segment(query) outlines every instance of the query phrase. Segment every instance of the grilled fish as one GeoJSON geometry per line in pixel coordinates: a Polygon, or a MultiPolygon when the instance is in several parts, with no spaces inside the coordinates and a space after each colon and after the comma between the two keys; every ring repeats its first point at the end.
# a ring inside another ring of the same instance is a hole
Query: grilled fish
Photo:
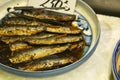
{"type": "Polygon", "coordinates": [[[26,43],[21,42],[18,42],[10,44],[9,45],[12,52],[23,50],[32,48],[32,46],[31,46],[26,43]]]}
{"type": "Polygon", "coordinates": [[[33,61],[30,65],[28,65],[18,68],[21,70],[30,71],[34,71],[43,70],[50,69],[54,67],[58,67],[63,66],[67,64],[73,63],[74,62],[74,58],[70,56],[66,56],[68,57],[64,56],[60,57],[62,56],[54,58],[52,58],[45,59],[39,60],[41,59],[33,61]]]}
{"type": "Polygon", "coordinates": [[[65,22],[61,21],[63,22],[59,21],[50,19],[40,19],[38,18],[25,15],[24,15],[20,13],[11,12],[10,14],[16,15],[14,16],[16,17],[20,17],[31,21],[31,20],[35,22],[35,21],[40,22],[39,25],[42,24],[40,25],[57,25],[64,26],[69,24],[70,25],[72,24],[69,22],[73,22],[71,21],[65,22]],[[46,23],[47,24],[45,24],[45,23],[46,23]]]}
{"type": "Polygon", "coordinates": [[[10,63],[20,63],[25,61],[37,59],[47,56],[55,54],[60,53],[64,51],[69,48],[70,45],[66,44],[67,45],[61,45],[47,46],[36,48],[35,48],[28,50],[23,51],[14,53],[13,54],[11,57],[11,58],[8,59],[12,62],[10,63]]]}
{"type": "Polygon", "coordinates": [[[31,35],[41,32],[45,30],[45,27],[41,26],[42,27],[36,26],[32,26],[28,27],[22,26],[16,26],[18,27],[14,26],[8,26],[10,27],[6,26],[3,26],[5,27],[0,27],[0,36],[8,36],[21,35],[31,35]]]}
{"type": "MultiPolygon", "coordinates": [[[[33,46],[32,46],[26,43],[22,42],[17,42],[9,44],[10,48],[12,52],[23,50],[29,49],[35,47],[33,46]]],[[[71,45],[69,48],[70,51],[76,48],[78,48],[84,45],[86,43],[83,41],[79,41],[81,42],[77,42],[72,44],[71,45]]]]}
{"type": "Polygon", "coordinates": [[[57,26],[48,26],[47,28],[46,26],[46,31],[55,33],[59,33],[72,34],[77,34],[82,33],[83,30],[80,29],[76,27],[72,28],[73,27],[69,27],[57,26]]]}
{"type": "MultiPolygon", "coordinates": [[[[69,23],[65,23],[61,26],[51,25],[47,23],[44,23],[44,21],[48,21],[46,20],[45,20],[42,22],[33,20],[31,21],[32,20],[28,20],[21,18],[16,18],[18,19],[14,18],[12,19],[11,17],[9,21],[9,19],[7,20],[3,20],[2,23],[5,24],[9,24],[10,26],[10,24],[14,25],[18,25],[29,26],[34,26],[32,25],[37,26],[35,25],[39,26],[43,26],[46,27],[46,31],[51,32],[58,33],[62,33],[73,34],[77,34],[82,32],[82,30],[76,27],[74,27],[73,28],[72,23],[67,22],[69,23]],[[67,25],[64,25],[65,24],[67,25]]],[[[49,20],[48,22],[50,22],[49,20]]],[[[61,23],[63,23],[62,21],[61,23]]]]}
{"type": "Polygon", "coordinates": [[[50,24],[48,24],[38,21],[33,20],[29,20],[19,17],[12,17],[8,18],[4,18],[2,21],[2,24],[7,25],[18,25],[31,26],[50,26],[50,24]]]}
{"type": "Polygon", "coordinates": [[[71,44],[70,48],[69,46],[69,51],[73,51],[72,50],[77,48],[84,47],[86,45],[84,41],[79,41],[81,42],[78,42],[71,44]]]}
{"type": "Polygon", "coordinates": [[[48,19],[60,21],[74,21],[76,19],[76,15],[72,15],[68,14],[60,13],[52,11],[41,9],[37,10],[35,10],[29,11],[31,10],[27,11],[28,10],[24,11],[23,12],[24,15],[36,18],[41,19],[48,19]]]}
{"type": "MultiPolygon", "coordinates": [[[[5,25],[19,25],[32,26],[39,26],[37,25],[42,26],[52,26],[51,22],[54,20],[48,20],[47,24],[46,22],[45,24],[46,20],[41,22],[40,20],[32,20],[31,18],[31,20],[20,17],[7,17],[9,18],[5,18],[2,20],[2,24],[5,25]]],[[[54,22],[56,22],[57,23],[58,22],[58,26],[59,24],[62,25],[67,26],[71,26],[72,24],[72,22],[64,22],[55,21],[52,23],[55,24],[54,22]]]]}
{"type": "Polygon", "coordinates": [[[42,32],[41,33],[29,36],[15,36],[3,37],[2,36],[1,41],[5,42],[7,44],[17,42],[24,41],[24,39],[30,39],[28,38],[35,39],[40,39],[49,37],[57,35],[57,34],[50,33],[42,32]]]}
{"type": "Polygon", "coordinates": [[[42,39],[33,39],[31,38],[25,39],[25,42],[28,42],[30,44],[34,44],[39,45],[43,44],[48,45],[57,44],[68,43],[77,42],[83,40],[83,37],[79,35],[56,35],[58,36],[54,36],[42,39]]]}

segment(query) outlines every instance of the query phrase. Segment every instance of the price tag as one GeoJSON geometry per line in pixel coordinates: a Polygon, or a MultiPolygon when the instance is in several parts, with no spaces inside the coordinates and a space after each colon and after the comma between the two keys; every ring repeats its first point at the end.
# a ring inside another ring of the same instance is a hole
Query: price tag
{"type": "Polygon", "coordinates": [[[29,0],[28,5],[29,6],[33,6],[37,8],[52,8],[50,9],[58,12],[66,13],[73,14],[76,2],[76,0],[29,0]]]}

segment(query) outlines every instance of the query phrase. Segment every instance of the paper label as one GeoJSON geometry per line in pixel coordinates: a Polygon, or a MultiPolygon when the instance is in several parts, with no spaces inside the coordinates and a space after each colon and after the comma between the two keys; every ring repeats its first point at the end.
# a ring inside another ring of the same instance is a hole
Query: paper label
{"type": "Polygon", "coordinates": [[[53,9],[50,9],[58,12],[66,13],[73,14],[75,8],[76,0],[29,0],[28,2],[28,6],[33,6],[37,8],[53,8],[53,9]],[[57,8],[57,10],[53,10],[55,9],[54,8],[57,8]]]}

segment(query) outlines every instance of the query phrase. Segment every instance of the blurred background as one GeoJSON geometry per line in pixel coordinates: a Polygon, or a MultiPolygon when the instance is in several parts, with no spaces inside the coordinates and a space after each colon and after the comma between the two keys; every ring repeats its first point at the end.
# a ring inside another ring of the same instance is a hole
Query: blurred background
{"type": "Polygon", "coordinates": [[[120,17],[120,0],[82,0],[84,1],[88,4],[94,9],[96,13],[108,15],[116,16],[120,17]]]}

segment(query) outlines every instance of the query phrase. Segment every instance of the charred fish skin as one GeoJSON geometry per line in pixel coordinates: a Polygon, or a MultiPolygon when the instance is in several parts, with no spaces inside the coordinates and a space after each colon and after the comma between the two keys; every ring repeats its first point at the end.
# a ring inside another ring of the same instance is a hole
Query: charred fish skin
{"type": "Polygon", "coordinates": [[[68,14],[60,13],[48,10],[41,9],[41,10],[27,11],[23,11],[23,14],[27,16],[34,17],[40,19],[48,19],[60,21],[74,21],[76,19],[76,15],[72,15],[68,14]]]}
{"type": "MultiPolygon", "coordinates": [[[[46,28],[45,31],[56,33],[60,33],[73,34],[77,34],[82,33],[83,30],[80,29],[76,27],[72,28],[72,25],[71,27],[67,26],[69,27],[65,26],[58,26],[46,24],[41,22],[40,24],[39,23],[37,23],[34,21],[30,23],[32,25],[35,25],[39,26],[42,25],[42,27],[46,28]],[[37,25],[37,24],[38,24],[40,25],[37,25]],[[33,23],[34,24],[32,24],[32,23],[33,23]]],[[[14,25],[14,21],[12,22],[10,23],[12,24],[13,23],[14,25]]],[[[17,24],[21,22],[19,21],[18,21],[17,24]]],[[[9,23],[10,25],[9,21],[7,22],[5,23],[9,23]]],[[[25,24],[28,25],[29,25],[29,22],[28,24],[25,24]]],[[[16,19],[16,21],[17,21],[17,20],[16,19]]],[[[23,23],[24,23],[24,22],[23,21],[23,23]]],[[[25,25],[24,25],[24,26],[25,26],[25,25]]]]}
{"type": "Polygon", "coordinates": [[[77,48],[84,47],[85,46],[85,42],[83,41],[79,41],[81,42],[77,42],[72,44],[71,45],[69,48],[70,51],[72,51],[72,50],[77,48]]]}
{"type": "Polygon", "coordinates": [[[68,57],[64,56],[65,57],[60,57],[52,59],[48,59],[50,58],[43,60],[38,60],[32,61],[34,62],[30,65],[29,65],[22,67],[19,68],[20,70],[31,71],[43,70],[53,68],[51,67],[61,66],[66,64],[73,63],[73,57],[69,56],[68,57]]]}
{"type": "Polygon", "coordinates": [[[6,27],[0,27],[0,36],[9,36],[22,35],[31,35],[41,32],[45,30],[45,27],[41,26],[42,27],[36,26],[37,27],[33,26],[28,27],[20,26],[16,26],[18,27],[12,26],[8,26],[10,27],[4,26],[6,27]]]}
{"type": "Polygon", "coordinates": [[[72,21],[66,22],[66,23],[65,25],[65,22],[57,21],[58,20],[46,19],[41,19],[34,17],[25,15],[18,13],[12,12],[10,13],[16,16],[16,17],[20,17],[24,18],[28,20],[39,21],[40,22],[39,25],[42,24],[40,25],[58,25],[62,26],[67,25],[70,25],[70,23],[68,23],[72,21]],[[45,23],[46,23],[47,24],[45,24],[45,23]]]}
{"type": "Polygon", "coordinates": [[[25,42],[28,42],[29,44],[42,45],[48,45],[57,44],[70,43],[81,41],[83,40],[83,37],[78,35],[77,36],[75,35],[64,35],[66,36],[62,35],[58,35],[60,36],[53,36],[48,38],[40,39],[30,39],[32,38],[28,39],[25,39],[25,42]]]}
{"type": "Polygon", "coordinates": [[[69,47],[68,43],[67,45],[60,45],[62,46],[58,45],[54,46],[50,46],[35,48],[33,49],[20,52],[14,53],[13,56],[12,55],[10,59],[9,59],[11,62],[12,63],[16,64],[14,63],[20,63],[25,61],[32,60],[40,58],[51,55],[63,52],[64,51],[69,48],[69,47]]]}
{"type": "Polygon", "coordinates": [[[5,25],[19,25],[32,26],[50,26],[49,22],[47,25],[46,23],[34,20],[28,20],[24,18],[18,17],[9,17],[11,18],[6,18],[2,20],[2,24],[5,25]]]}
{"type": "Polygon", "coordinates": [[[82,33],[83,30],[80,29],[76,27],[77,28],[72,29],[69,27],[57,26],[48,26],[50,27],[46,27],[46,31],[55,33],[59,33],[70,34],[77,34],[82,33]]]}
{"type": "MultiPolygon", "coordinates": [[[[32,26],[39,26],[37,25],[42,26],[51,26],[53,25],[49,22],[54,20],[48,20],[48,23],[44,23],[44,21],[42,22],[38,20],[30,20],[25,18],[17,17],[7,17],[9,18],[5,18],[2,20],[2,24],[5,25],[19,25],[32,26]]],[[[70,22],[63,22],[55,21],[58,22],[58,26],[60,22],[61,25],[67,26],[71,26],[72,24],[71,20],[70,22]]]]}
{"type": "Polygon", "coordinates": [[[3,37],[2,36],[1,41],[6,43],[7,44],[8,44],[21,41],[25,38],[21,38],[17,36],[18,37],[12,37],[14,36],[10,37],[6,36],[8,37],[3,37]]]}
{"type": "Polygon", "coordinates": [[[11,43],[24,41],[24,39],[30,39],[28,38],[35,39],[39,39],[51,37],[57,35],[57,34],[50,33],[42,32],[41,33],[29,36],[11,36],[7,37],[9,36],[5,37],[1,37],[1,41],[5,42],[7,44],[11,43]]]}
{"type": "Polygon", "coordinates": [[[32,46],[31,46],[26,43],[21,42],[18,42],[10,44],[9,45],[12,52],[16,52],[22,50],[24,50],[32,48],[32,46]]]}

